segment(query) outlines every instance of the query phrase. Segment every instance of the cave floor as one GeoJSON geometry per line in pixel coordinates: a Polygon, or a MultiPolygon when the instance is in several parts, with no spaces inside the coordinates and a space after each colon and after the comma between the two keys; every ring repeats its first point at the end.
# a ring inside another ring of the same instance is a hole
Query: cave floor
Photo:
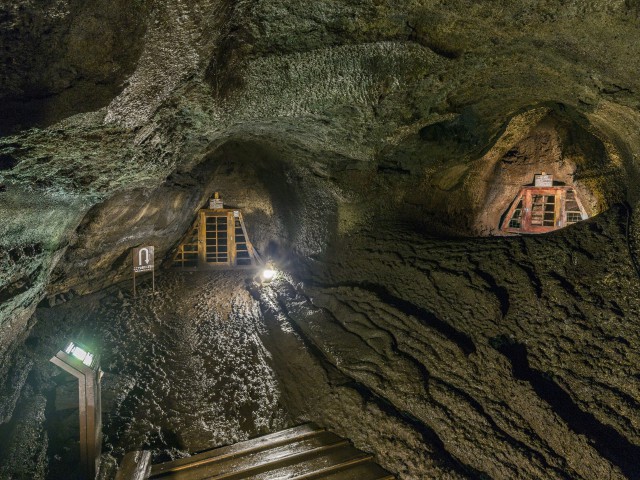
{"type": "MultiPolygon", "coordinates": [[[[295,280],[283,272],[270,286],[256,287],[246,272],[186,273],[162,270],[157,278],[157,295],[151,295],[149,281],[144,282],[139,299],[132,298],[130,285],[121,285],[49,308],[38,308],[36,324],[21,353],[32,365],[14,421],[0,433],[9,452],[29,451],[32,461],[48,463],[48,478],[63,478],[74,446],[68,440],[73,414],[62,374],[47,362],[52,353],[73,338],[101,352],[104,380],[104,478],[109,478],[124,452],[141,448],[151,449],[157,462],[312,421],[352,440],[359,449],[375,453],[377,462],[403,479],[444,478],[538,478],[561,479],[640,478],[636,459],[640,453],[640,377],[637,373],[639,328],[633,320],[640,312],[639,282],[626,245],[624,212],[618,210],[544,237],[437,240],[398,227],[364,231],[328,248],[330,253],[300,267],[295,280]],[[45,452],[16,447],[35,438],[50,446],[45,452]]],[[[0,464],[6,473],[13,467],[5,455],[0,464]]]]}
{"type": "MultiPolygon", "coordinates": [[[[133,298],[130,284],[117,286],[88,296],[77,297],[57,306],[38,308],[36,324],[22,352],[33,365],[18,405],[29,405],[40,399],[32,409],[20,409],[10,425],[29,424],[26,428],[7,428],[1,441],[12,450],[22,450],[14,444],[41,442],[29,448],[37,452],[29,461],[47,464],[16,467],[14,459],[2,458],[2,472],[46,471],[46,479],[71,478],[77,462],[77,392],[75,380],[49,363],[48,357],[72,338],[101,354],[104,440],[101,478],[112,478],[119,462],[127,450],[151,449],[156,463],[313,421],[351,438],[357,446],[371,452],[381,452],[404,478],[419,478],[423,473],[436,471],[448,478],[463,478],[438,466],[440,461],[415,425],[389,414],[384,405],[372,400],[324,358],[277,303],[285,297],[297,303],[294,283],[283,275],[276,286],[262,288],[252,284],[250,272],[182,272],[168,270],[156,277],[157,294],[152,295],[148,277],[141,285],[138,298],[133,298]]],[[[315,309],[307,298],[302,307],[315,309]]]]}
{"type": "MultiPolygon", "coordinates": [[[[32,430],[42,429],[49,446],[39,460],[47,462],[47,479],[68,478],[77,460],[77,406],[75,380],[48,363],[49,354],[73,339],[99,352],[105,375],[102,382],[104,439],[101,478],[111,478],[125,452],[141,448],[152,450],[154,462],[183,457],[199,451],[269,433],[312,420],[352,438],[358,446],[372,452],[392,449],[394,458],[406,464],[411,478],[432,464],[427,447],[412,426],[385,413],[383,408],[369,401],[318,352],[299,335],[298,328],[277,304],[287,294],[296,302],[291,280],[283,277],[277,286],[262,288],[252,284],[250,272],[184,272],[168,270],[156,277],[157,294],[151,295],[150,278],[143,282],[137,299],[132,297],[131,284],[121,285],[84,297],[77,297],[54,307],[40,307],[26,349],[34,365],[19,405],[41,395],[47,400],[41,404],[42,414],[28,419],[32,430]],[[391,446],[399,439],[403,442],[399,449],[391,446]],[[368,427],[361,427],[364,418],[368,427]]],[[[18,431],[9,442],[24,442],[24,432],[18,431]]],[[[304,308],[314,308],[307,300],[304,308]]]]}
{"type": "MultiPolygon", "coordinates": [[[[103,383],[103,421],[105,462],[113,463],[112,457],[119,459],[128,451],[143,448],[152,449],[155,461],[161,461],[278,430],[291,423],[279,403],[280,393],[268,352],[260,339],[259,332],[263,328],[259,310],[245,288],[243,275],[235,273],[183,273],[170,271],[157,277],[157,294],[151,295],[149,280],[144,283],[137,298],[132,298],[130,285],[75,299],[53,308],[38,309],[39,322],[31,337],[46,345],[64,345],[66,339],[74,339],[100,352],[102,368],[105,372],[103,383]]],[[[56,478],[56,457],[63,461],[56,442],[50,443],[51,477],[56,478]]]]}

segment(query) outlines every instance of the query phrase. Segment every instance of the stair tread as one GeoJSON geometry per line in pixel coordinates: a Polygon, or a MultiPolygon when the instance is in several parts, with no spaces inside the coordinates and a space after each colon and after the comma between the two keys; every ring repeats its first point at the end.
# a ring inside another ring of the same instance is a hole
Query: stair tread
{"type": "Polygon", "coordinates": [[[275,446],[292,442],[302,438],[313,436],[326,431],[313,424],[306,424],[252,439],[202,452],[193,456],[159,464],[153,465],[151,473],[152,476],[188,465],[196,462],[205,461],[214,461],[223,459],[231,456],[236,457],[249,452],[267,449],[271,444],[275,446]]]}
{"type": "Polygon", "coordinates": [[[300,449],[300,451],[276,452],[272,449],[266,450],[255,455],[248,463],[244,461],[239,462],[237,470],[231,461],[222,471],[210,468],[208,463],[195,468],[172,472],[160,478],[176,480],[244,480],[244,479],[261,480],[292,479],[325,469],[332,465],[352,461],[366,461],[371,459],[370,455],[364,454],[344,440],[342,442],[332,445],[322,445],[313,449],[300,449]]]}
{"type": "MultiPolygon", "coordinates": [[[[364,464],[371,462],[372,456],[350,446],[351,450],[347,452],[343,451],[337,451],[326,454],[308,458],[296,464],[291,465],[275,466],[271,469],[246,477],[239,476],[230,478],[224,480],[244,480],[249,477],[253,480],[315,480],[324,479],[329,472],[335,472],[337,467],[351,464],[355,465],[364,464]]],[[[359,480],[370,480],[365,477],[363,478],[355,477],[359,480]]]]}
{"type": "Polygon", "coordinates": [[[395,477],[386,470],[380,466],[371,459],[365,461],[356,463],[351,463],[347,465],[342,464],[334,465],[323,470],[316,472],[295,477],[291,480],[379,480],[394,480],[395,477]]]}
{"type": "MultiPolygon", "coordinates": [[[[331,451],[298,459],[298,461],[284,462],[248,472],[243,472],[222,478],[214,477],[204,477],[208,480],[295,480],[303,480],[307,478],[324,479],[324,475],[317,472],[322,472],[334,465],[349,462],[355,462],[362,463],[371,461],[371,456],[350,445],[346,448],[341,448],[331,451]]],[[[358,480],[369,480],[364,478],[358,478],[358,480]]]]}

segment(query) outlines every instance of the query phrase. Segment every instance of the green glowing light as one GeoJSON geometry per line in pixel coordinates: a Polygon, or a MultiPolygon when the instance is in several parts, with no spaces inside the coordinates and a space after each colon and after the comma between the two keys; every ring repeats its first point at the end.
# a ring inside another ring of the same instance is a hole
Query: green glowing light
{"type": "Polygon", "coordinates": [[[81,361],[85,366],[91,367],[92,363],[93,363],[94,355],[88,352],[80,347],[76,345],[72,342],[70,342],[65,349],[65,353],[71,355],[81,361]]]}

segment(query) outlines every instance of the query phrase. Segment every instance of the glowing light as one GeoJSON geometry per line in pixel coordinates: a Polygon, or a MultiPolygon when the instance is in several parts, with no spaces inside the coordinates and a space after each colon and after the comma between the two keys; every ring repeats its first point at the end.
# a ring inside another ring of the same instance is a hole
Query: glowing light
{"type": "Polygon", "coordinates": [[[276,271],[272,269],[268,268],[267,268],[262,271],[262,275],[263,279],[268,281],[272,280],[275,276],[276,275],[276,271]]]}
{"type": "Polygon", "coordinates": [[[72,342],[70,342],[65,349],[65,353],[71,355],[81,361],[85,365],[90,367],[93,363],[94,355],[88,352],[80,347],[76,345],[72,342]]]}

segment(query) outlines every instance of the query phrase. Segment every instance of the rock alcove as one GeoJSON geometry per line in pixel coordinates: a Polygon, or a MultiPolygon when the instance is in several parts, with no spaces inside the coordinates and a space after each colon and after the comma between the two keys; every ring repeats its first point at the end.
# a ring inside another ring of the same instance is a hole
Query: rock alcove
{"type": "Polygon", "coordinates": [[[101,353],[104,376],[104,442],[100,478],[112,478],[125,452],[147,448],[157,462],[312,421],[347,438],[399,478],[640,479],[640,379],[638,375],[638,156],[640,152],[638,5],[631,1],[507,2],[388,2],[169,0],[128,2],[14,1],[0,7],[0,56],[7,67],[0,75],[0,364],[0,478],[71,478],[77,462],[72,387],[48,360],[71,337],[101,353]],[[280,274],[270,286],[257,286],[247,272],[180,272],[168,268],[173,250],[214,191],[220,191],[226,203],[242,210],[253,245],[276,263],[280,274]],[[579,192],[590,219],[546,235],[500,236],[499,222],[519,189],[543,171],[579,192]],[[131,292],[131,248],[150,244],[156,246],[158,295],[150,295],[150,280],[142,276],[139,298],[131,292]]]}
{"type": "Polygon", "coordinates": [[[552,175],[553,185],[570,186],[575,189],[589,218],[599,214],[624,197],[624,193],[627,189],[623,166],[619,161],[616,152],[609,152],[596,133],[591,133],[578,124],[551,112],[525,134],[505,153],[494,149],[484,156],[482,164],[474,174],[479,176],[479,181],[487,183],[480,200],[475,229],[495,234],[507,209],[521,186],[534,185],[532,172],[552,175]],[[500,155],[498,162],[490,161],[500,155]]]}

